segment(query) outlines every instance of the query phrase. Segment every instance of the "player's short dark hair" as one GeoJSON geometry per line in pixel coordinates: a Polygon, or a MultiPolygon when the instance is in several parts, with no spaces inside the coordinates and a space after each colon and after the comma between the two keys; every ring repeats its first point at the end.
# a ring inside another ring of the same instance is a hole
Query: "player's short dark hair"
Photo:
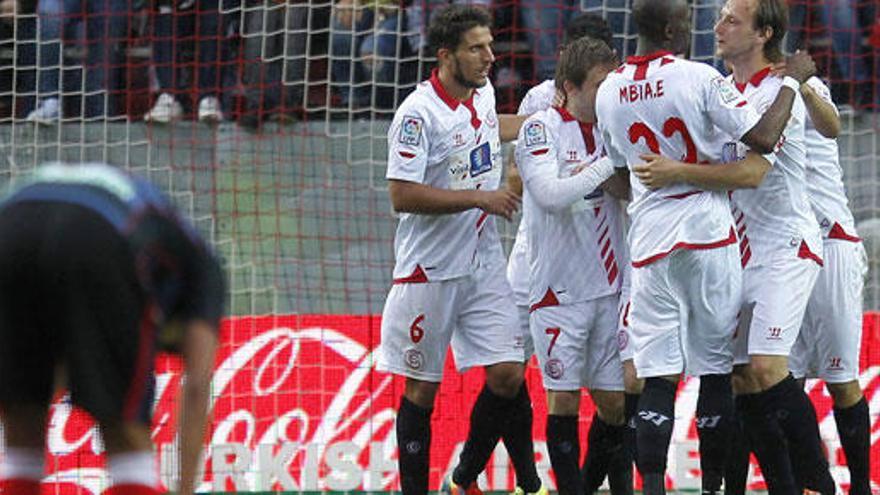
{"type": "Polygon", "coordinates": [[[452,4],[442,8],[433,16],[428,29],[428,45],[432,53],[436,54],[439,49],[444,48],[454,51],[462,41],[464,33],[475,27],[492,27],[492,18],[488,10],[480,6],[456,4],[452,4]]]}
{"type": "Polygon", "coordinates": [[[657,44],[663,43],[665,37],[665,32],[669,19],[671,1],[645,0],[635,0],[632,9],[632,18],[636,26],[639,36],[657,44]]]}
{"type": "Polygon", "coordinates": [[[595,67],[602,65],[617,65],[617,58],[611,47],[603,41],[587,37],[582,37],[569,43],[560,55],[557,65],[555,80],[556,88],[560,90],[564,89],[564,82],[569,81],[577,86],[581,86],[587,78],[590,71],[595,67]]]}
{"type": "Polygon", "coordinates": [[[587,36],[604,42],[613,48],[613,33],[604,18],[597,14],[593,13],[583,13],[571,19],[567,25],[563,34],[562,47],[577,39],[587,36]]]}
{"type": "Polygon", "coordinates": [[[753,28],[759,31],[763,31],[767,28],[772,28],[772,35],[765,44],[763,48],[764,55],[770,62],[781,62],[783,59],[782,42],[787,30],[788,24],[788,8],[785,0],[757,0],[753,20],[753,28]]]}

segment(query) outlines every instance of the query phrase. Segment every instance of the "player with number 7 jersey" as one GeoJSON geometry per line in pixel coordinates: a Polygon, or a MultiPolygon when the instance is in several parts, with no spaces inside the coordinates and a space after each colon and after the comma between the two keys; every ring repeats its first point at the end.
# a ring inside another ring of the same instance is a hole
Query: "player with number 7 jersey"
{"type": "MultiPolygon", "coordinates": [[[[652,191],[633,176],[629,239],[632,262],[630,325],[637,374],[646,381],[636,416],[638,466],[642,472],[644,492],[649,495],[665,493],[666,457],[673,427],[675,386],[682,371],[702,378],[697,412],[704,494],[720,490],[734,408],[730,380],[733,363],[732,337],[736,326],[742,287],[736,232],[726,193],[675,183],[652,191]],[[699,421],[717,416],[721,421],[699,421]]],[[[687,3],[679,0],[643,0],[635,2],[633,15],[640,33],[638,51],[606,79],[597,94],[596,113],[608,154],[622,174],[644,161],[642,155],[651,153],[691,163],[721,163],[724,144],[732,136],[764,154],[770,151],[782,132],[795,96],[793,91],[783,92],[763,117],[712,67],[675,56],[686,51],[689,32],[687,3]]],[[[764,159],[752,153],[746,160],[764,159]]]]}

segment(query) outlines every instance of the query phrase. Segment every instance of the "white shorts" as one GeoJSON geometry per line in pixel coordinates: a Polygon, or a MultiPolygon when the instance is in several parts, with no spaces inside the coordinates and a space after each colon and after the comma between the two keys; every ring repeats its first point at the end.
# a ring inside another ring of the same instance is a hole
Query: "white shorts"
{"type": "Polygon", "coordinates": [[[520,331],[523,336],[523,350],[525,361],[528,361],[534,354],[534,343],[531,335],[530,326],[530,322],[529,305],[516,305],[520,331]]]}
{"type": "Polygon", "coordinates": [[[502,262],[478,268],[473,274],[453,279],[426,283],[393,285],[386,299],[381,325],[381,339],[377,369],[429,382],[441,382],[447,350],[451,344],[457,370],[463,371],[473,367],[486,366],[503,362],[524,362],[523,341],[511,290],[505,275],[505,266],[502,262]]]}
{"type": "Polygon", "coordinates": [[[862,243],[845,241],[825,241],[824,246],[824,266],[820,272],[808,303],[800,333],[791,352],[788,365],[795,377],[820,378],[829,383],[844,383],[857,379],[859,375],[859,362],[862,328],[863,289],[867,267],[866,251],[862,243]]]}
{"type": "Polygon", "coordinates": [[[807,304],[821,268],[815,261],[794,256],[784,250],[766,264],[747,267],[743,275],[743,312],[735,340],[735,364],[748,364],[750,355],[766,355],[789,356],[798,334],[803,320],[807,304]]]}
{"type": "Polygon", "coordinates": [[[623,370],[617,349],[618,294],[593,300],[560,306],[541,307],[531,313],[530,326],[536,354],[541,369],[545,389],[559,391],[578,390],[582,387],[598,390],[623,391],[623,370]]]}
{"type": "Polygon", "coordinates": [[[742,272],[738,249],[735,244],[717,248],[701,250],[679,249],[668,256],[649,265],[632,270],[631,302],[629,314],[630,339],[634,347],[634,362],[639,378],[675,375],[685,372],[692,376],[731,373],[733,363],[733,339],[741,300],[742,272]]]}
{"type": "Polygon", "coordinates": [[[618,322],[617,340],[619,356],[621,362],[625,362],[634,358],[634,345],[632,344],[629,325],[629,315],[631,304],[630,298],[627,292],[626,296],[622,293],[619,299],[618,310],[619,317],[618,322]]]}

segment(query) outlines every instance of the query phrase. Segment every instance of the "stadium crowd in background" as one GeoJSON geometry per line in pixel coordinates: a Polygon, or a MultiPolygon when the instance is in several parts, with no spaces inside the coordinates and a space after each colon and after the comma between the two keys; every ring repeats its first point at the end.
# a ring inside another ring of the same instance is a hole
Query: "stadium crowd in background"
{"type": "MultiPolygon", "coordinates": [[[[422,77],[432,55],[425,52],[424,27],[443,0],[341,0],[322,2],[251,0],[147,2],[140,0],[4,0],[6,11],[0,30],[14,59],[0,74],[0,88],[10,92],[0,102],[0,114],[41,123],[55,122],[61,117],[95,119],[124,117],[163,124],[189,115],[209,123],[232,118],[253,129],[273,116],[302,116],[305,108],[345,110],[393,110],[422,77]]],[[[880,104],[880,82],[877,77],[878,45],[871,32],[880,33],[880,15],[874,2],[791,0],[792,28],[786,44],[787,49],[806,48],[817,56],[837,102],[860,111],[874,109],[880,104]]],[[[633,54],[636,31],[624,1],[604,0],[573,2],[566,0],[474,0],[467,3],[491,6],[497,15],[522,28],[506,29],[512,52],[503,55],[496,69],[511,83],[552,79],[555,51],[564,25],[579,9],[603,15],[611,25],[618,54],[633,54]]],[[[720,3],[714,0],[690,1],[693,24],[691,56],[721,66],[713,54],[714,37],[712,28],[720,3]]],[[[524,93],[516,91],[510,105],[524,93]]]]}

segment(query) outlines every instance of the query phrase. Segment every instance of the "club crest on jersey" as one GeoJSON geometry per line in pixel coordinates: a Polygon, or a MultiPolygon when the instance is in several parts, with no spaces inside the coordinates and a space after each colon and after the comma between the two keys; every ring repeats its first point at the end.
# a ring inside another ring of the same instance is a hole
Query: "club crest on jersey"
{"type": "Polygon", "coordinates": [[[526,146],[532,146],[547,143],[545,127],[543,123],[538,121],[533,121],[528,124],[524,130],[524,134],[526,142],[526,146]]]}
{"type": "Polygon", "coordinates": [[[557,358],[550,358],[545,365],[545,372],[550,378],[555,379],[559,379],[563,377],[565,370],[563,362],[557,358]]]}
{"type": "Polygon", "coordinates": [[[491,128],[493,128],[497,126],[498,122],[497,116],[495,111],[493,108],[488,114],[486,117],[485,121],[487,125],[491,128]]]}
{"type": "Polygon", "coordinates": [[[741,95],[731,83],[722,77],[718,76],[711,81],[716,88],[724,104],[730,104],[741,98],[741,95]]]}
{"type": "Polygon", "coordinates": [[[406,145],[417,146],[419,145],[423,126],[423,121],[421,118],[412,116],[404,116],[399,135],[399,142],[406,145]]]}

